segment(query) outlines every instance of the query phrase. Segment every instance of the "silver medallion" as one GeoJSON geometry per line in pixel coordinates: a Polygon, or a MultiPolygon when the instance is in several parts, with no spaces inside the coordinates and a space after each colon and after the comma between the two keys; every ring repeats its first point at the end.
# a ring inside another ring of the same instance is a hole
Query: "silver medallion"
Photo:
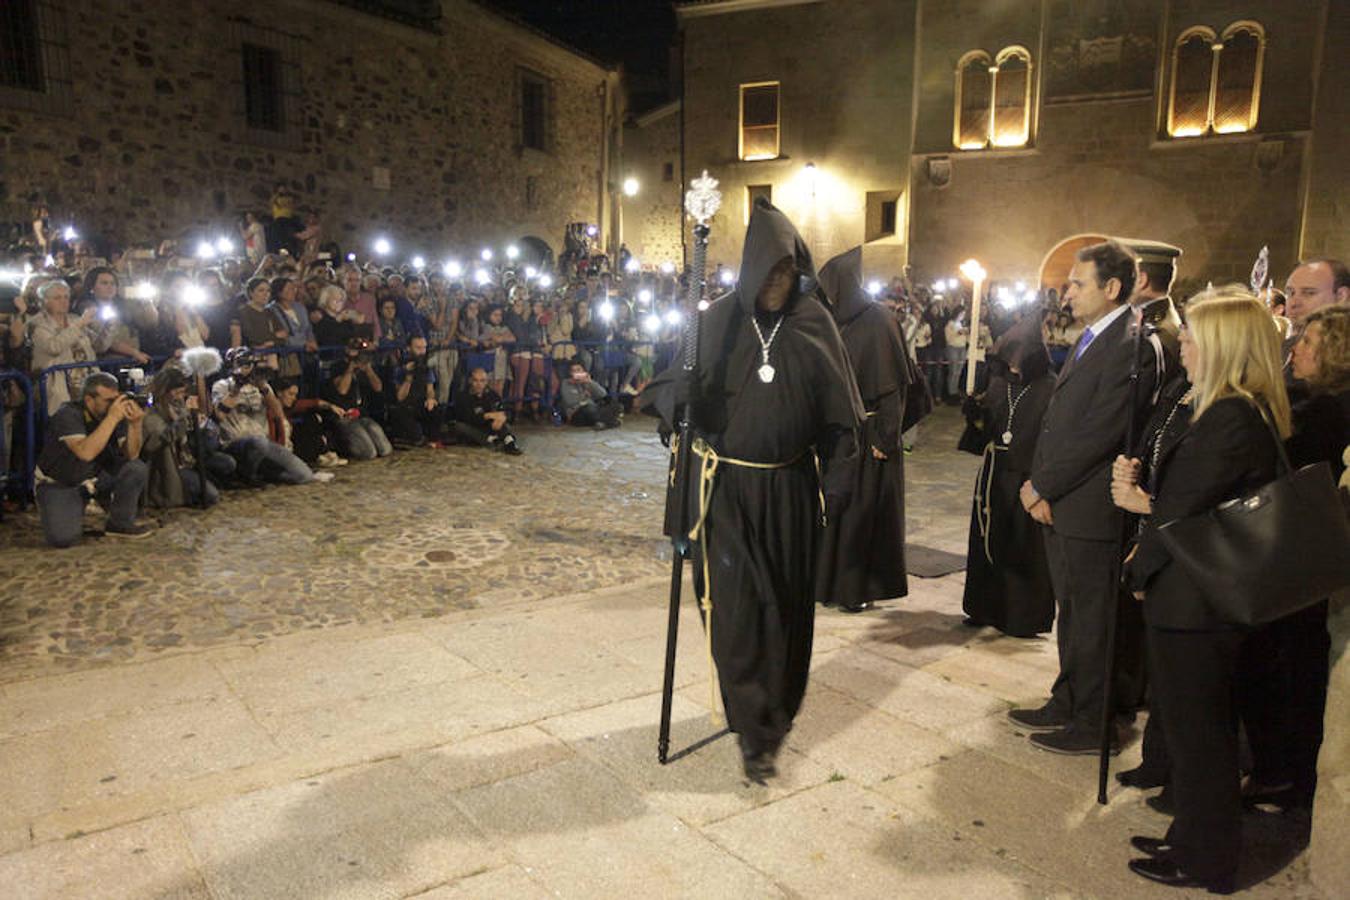
{"type": "Polygon", "coordinates": [[[776,373],[774,367],[766,363],[758,368],[758,376],[763,383],[771,383],[774,379],[776,373]]]}
{"type": "Polygon", "coordinates": [[[1010,444],[1013,438],[1013,433],[1009,430],[1002,433],[1001,438],[1002,443],[1006,446],[1010,444]]]}

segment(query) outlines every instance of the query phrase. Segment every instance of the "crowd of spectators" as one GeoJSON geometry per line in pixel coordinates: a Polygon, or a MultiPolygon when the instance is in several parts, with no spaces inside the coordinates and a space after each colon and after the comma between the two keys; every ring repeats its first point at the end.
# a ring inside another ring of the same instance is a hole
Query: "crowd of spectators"
{"type": "MultiPolygon", "coordinates": [[[[470,259],[389,263],[389,247],[377,241],[367,259],[326,240],[317,216],[298,216],[292,193],[279,187],[268,215],[246,213],[235,236],[201,232],[151,248],[111,248],[52,227],[46,209],[35,210],[32,238],[0,266],[0,368],[31,378],[31,402],[16,377],[1,382],[5,411],[0,471],[23,472],[27,402],[35,406],[39,448],[91,433],[110,420],[100,451],[57,477],[58,458],[45,450],[34,474],[43,519],[57,488],[79,488],[86,497],[113,502],[97,473],[117,473],[132,461],[146,466],[144,500],[154,506],[214,503],[223,488],[270,483],[301,484],[332,479],[331,469],[413,447],[465,443],[515,455],[523,452],[511,426],[524,421],[611,429],[672,348],[681,324],[674,270],[611,272],[606,258],[591,252],[585,227],[570,228],[559,259],[533,245],[478,249],[470,259]]],[[[102,504],[110,513],[108,534],[137,531],[102,504]]],[[[47,536],[54,543],[70,543],[69,525],[47,536]]],[[[10,484],[14,497],[26,486],[10,484]]]]}

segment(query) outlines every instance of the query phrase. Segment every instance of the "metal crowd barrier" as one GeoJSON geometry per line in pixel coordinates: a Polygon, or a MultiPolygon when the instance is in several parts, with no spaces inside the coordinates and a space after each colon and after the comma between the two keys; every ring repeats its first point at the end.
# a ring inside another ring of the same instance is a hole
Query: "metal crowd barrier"
{"type": "MultiPolygon", "coordinates": [[[[16,470],[11,468],[14,457],[13,449],[8,442],[4,442],[3,448],[7,456],[4,473],[6,481],[15,475],[20,476],[22,487],[20,503],[26,507],[34,489],[33,479],[36,466],[36,424],[34,410],[34,393],[31,379],[24,373],[18,370],[6,369],[0,371],[0,385],[11,381],[19,384],[24,391],[23,419],[25,446],[24,469],[16,470]]],[[[19,430],[15,428],[11,433],[15,433],[19,430]]]]}

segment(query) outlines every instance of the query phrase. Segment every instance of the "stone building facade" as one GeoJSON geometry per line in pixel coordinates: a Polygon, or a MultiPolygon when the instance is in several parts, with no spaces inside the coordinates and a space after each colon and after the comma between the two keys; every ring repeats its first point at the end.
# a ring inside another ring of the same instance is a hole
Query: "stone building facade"
{"type": "Polygon", "coordinates": [[[995,279],[1035,281],[1054,247],[1081,234],[1149,237],[1183,246],[1182,275],[1204,281],[1245,280],[1259,249],[1269,244],[1272,273],[1281,280],[1298,257],[1315,253],[1350,255],[1346,213],[1350,175],[1343,156],[1350,109],[1344,66],[1350,5],[1339,0],[752,0],[708,0],[679,5],[683,41],[686,172],[708,168],[728,191],[714,234],[713,259],[735,264],[749,196],[762,191],[793,217],[821,259],[861,243],[868,275],[890,276],[910,264],[919,279],[951,276],[962,259],[978,257],[995,279]]]}
{"type": "Polygon", "coordinates": [[[681,170],[680,131],[682,109],[679,100],[663,105],[629,121],[624,133],[624,179],[633,178],[637,184],[637,194],[622,200],[622,240],[643,266],[660,266],[664,261],[679,265],[683,258],[682,193],[683,174],[681,170]]]}
{"type": "Polygon", "coordinates": [[[23,220],[34,200],[48,203],[55,223],[121,242],[143,242],[194,231],[227,233],[242,210],[265,211],[275,184],[285,183],[298,193],[301,208],[319,211],[329,239],[363,250],[377,234],[388,234],[399,252],[433,255],[535,233],[558,249],[568,221],[597,222],[608,236],[616,210],[610,168],[619,151],[623,113],[620,73],[467,0],[409,0],[346,3],[304,0],[241,4],[220,0],[29,0],[41,44],[39,85],[16,85],[12,69],[0,87],[0,200],[7,220],[23,220]]]}

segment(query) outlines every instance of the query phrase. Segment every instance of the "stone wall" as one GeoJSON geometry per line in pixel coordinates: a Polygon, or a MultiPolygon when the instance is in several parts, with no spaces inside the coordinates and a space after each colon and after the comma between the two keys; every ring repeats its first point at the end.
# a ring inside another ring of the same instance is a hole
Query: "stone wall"
{"type": "Polygon", "coordinates": [[[193,229],[226,230],[242,210],[264,211],[275,183],[285,182],[299,193],[300,205],[320,212],[328,235],[346,246],[365,246],[376,234],[388,233],[402,250],[430,255],[534,232],[558,247],[567,221],[608,222],[606,140],[622,117],[618,74],[464,0],[446,0],[439,36],[318,0],[247,4],[243,23],[239,4],[221,0],[69,0],[59,21],[68,37],[74,101],[57,115],[0,108],[0,152],[6,161],[0,198],[7,218],[25,218],[31,197],[47,200],[57,225],[73,221],[83,233],[125,241],[147,241],[193,229]],[[244,125],[240,40],[278,46],[299,71],[298,89],[281,140],[253,137],[244,125]],[[517,67],[524,67],[551,80],[551,146],[547,153],[520,147],[517,67]]]}
{"type": "Polygon", "coordinates": [[[637,196],[623,199],[623,238],[630,251],[645,265],[657,265],[668,260],[680,268],[683,264],[683,209],[680,139],[681,110],[678,102],[673,102],[637,118],[625,128],[623,177],[633,176],[640,182],[637,196]]]}
{"type": "Polygon", "coordinates": [[[1309,150],[1309,179],[1302,248],[1302,257],[1329,256],[1350,261],[1350,167],[1345,158],[1350,145],[1350,68],[1345,61],[1350,55],[1350,5],[1343,3],[1328,3],[1329,15],[1321,49],[1321,70],[1314,113],[1314,133],[1309,150]]]}
{"type": "MultiPolygon", "coordinates": [[[[867,235],[867,193],[895,192],[903,209],[911,135],[910,116],[914,54],[913,29],[896,26],[914,20],[914,0],[876,2],[810,3],[683,19],[685,58],[686,172],[692,176],[705,168],[722,183],[723,209],[714,222],[708,260],[737,266],[747,218],[747,185],[772,185],[772,201],[793,218],[819,264],[835,254],[863,243],[867,235]],[[774,160],[746,162],[738,159],[739,85],[767,81],[780,81],[781,156],[774,160]],[[815,163],[815,175],[806,172],[806,163],[815,163]]],[[[871,268],[898,265],[903,253],[904,221],[899,221],[899,237],[866,246],[864,263],[871,268]]]]}

